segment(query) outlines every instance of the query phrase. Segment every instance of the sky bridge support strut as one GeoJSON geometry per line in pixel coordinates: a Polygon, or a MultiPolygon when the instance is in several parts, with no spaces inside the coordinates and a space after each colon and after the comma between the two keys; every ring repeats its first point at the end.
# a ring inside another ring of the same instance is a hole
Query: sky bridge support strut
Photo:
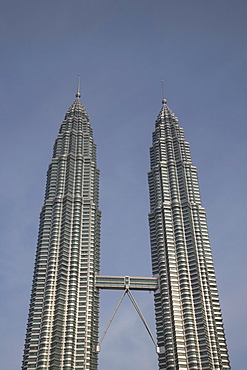
{"type": "Polygon", "coordinates": [[[125,289],[111,317],[97,346],[96,351],[100,353],[101,345],[110,326],[126,294],[127,294],[129,298],[145,327],[150,337],[156,348],[156,352],[159,353],[159,348],[143,315],[130,289],[139,290],[146,290],[153,291],[158,288],[158,278],[151,278],[131,277],[127,276],[123,277],[115,276],[96,276],[96,287],[102,289],[125,289]]]}

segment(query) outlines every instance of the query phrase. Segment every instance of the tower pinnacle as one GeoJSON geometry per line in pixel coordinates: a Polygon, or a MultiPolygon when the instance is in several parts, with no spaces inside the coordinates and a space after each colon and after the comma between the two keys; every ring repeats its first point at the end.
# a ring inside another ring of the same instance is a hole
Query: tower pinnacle
{"type": "Polygon", "coordinates": [[[165,100],[164,91],[164,82],[165,81],[161,80],[162,88],[162,104],[166,104],[167,102],[166,98],[165,100]]]}
{"type": "Polygon", "coordinates": [[[78,82],[77,89],[76,98],[80,98],[81,97],[80,90],[80,74],[78,74],[78,82]]]}

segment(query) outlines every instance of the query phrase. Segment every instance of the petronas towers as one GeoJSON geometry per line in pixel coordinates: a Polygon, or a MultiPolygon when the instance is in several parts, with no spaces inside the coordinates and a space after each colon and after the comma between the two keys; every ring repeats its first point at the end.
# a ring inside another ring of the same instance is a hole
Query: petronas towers
{"type": "Polygon", "coordinates": [[[98,370],[99,289],[122,289],[131,296],[131,289],[154,290],[154,295],[159,369],[176,369],[213,370],[230,369],[207,227],[205,210],[201,204],[196,169],[192,164],[189,145],[184,139],[183,129],[179,127],[177,119],[163,100],[162,108],[155,123],[155,128],[150,155],[151,168],[148,176],[150,199],[149,220],[153,277],[141,278],[100,276],[100,223],[101,213],[99,209],[99,173],[96,162],[96,146],[93,139],[93,131],[78,91],[74,102],[68,110],[62,123],[54,146],[53,155],[48,171],[44,204],[40,216],[40,223],[32,289],[22,369],[51,370],[98,370]]]}
{"type": "Polygon", "coordinates": [[[163,106],[156,121],[153,136],[153,145],[150,150],[151,169],[148,175],[150,196],[150,210],[149,219],[153,275],[158,277],[160,288],[154,293],[155,301],[156,321],[158,344],[160,348],[159,363],[160,369],[230,369],[229,364],[215,277],[207,226],[205,209],[201,205],[196,168],[192,164],[189,144],[184,139],[183,129],[179,127],[178,121],[163,99],[163,106]]]}
{"type": "Polygon", "coordinates": [[[40,224],[28,324],[24,354],[23,369],[97,369],[97,356],[94,350],[98,339],[98,322],[99,294],[94,285],[95,277],[99,272],[100,220],[100,212],[98,208],[99,186],[99,172],[96,167],[96,146],[93,140],[93,133],[87,113],[79,98],[79,92],[75,101],[67,112],[54,146],[52,161],[48,169],[45,200],[40,217],[40,224]]]}

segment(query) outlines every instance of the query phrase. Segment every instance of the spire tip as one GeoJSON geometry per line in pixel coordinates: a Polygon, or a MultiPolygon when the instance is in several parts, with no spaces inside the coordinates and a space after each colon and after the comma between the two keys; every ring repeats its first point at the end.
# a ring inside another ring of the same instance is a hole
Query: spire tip
{"type": "Polygon", "coordinates": [[[77,89],[76,98],[80,98],[81,97],[80,90],[80,74],[78,74],[78,84],[77,89]]]}
{"type": "Polygon", "coordinates": [[[165,81],[161,80],[162,88],[162,104],[166,104],[167,102],[166,98],[165,100],[164,91],[164,82],[165,81]]]}

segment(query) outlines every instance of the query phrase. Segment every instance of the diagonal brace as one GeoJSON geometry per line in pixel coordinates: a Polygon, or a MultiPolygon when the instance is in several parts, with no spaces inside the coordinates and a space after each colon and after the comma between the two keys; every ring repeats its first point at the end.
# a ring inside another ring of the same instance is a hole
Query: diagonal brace
{"type": "Polygon", "coordinates": [[[127,293],[130,299],[130,300],[135,308],[138,314],[147,330],[151,339],[153,342],[156,348],[157,348],[157,345],[153,336],[141,311],[130,290],[128,290],[127,293]]]}
{"type": "Polygon", "coordinates": [[[113,313],[105,330],[99,342],[98,348],[97,349],[99,353],[101,343],[102,343],[107,332],[114,318],[119,307],[123,300],[123,299],[126,294],[128,290],[129,289],[125,289],[115,309],[113,313]]]}

